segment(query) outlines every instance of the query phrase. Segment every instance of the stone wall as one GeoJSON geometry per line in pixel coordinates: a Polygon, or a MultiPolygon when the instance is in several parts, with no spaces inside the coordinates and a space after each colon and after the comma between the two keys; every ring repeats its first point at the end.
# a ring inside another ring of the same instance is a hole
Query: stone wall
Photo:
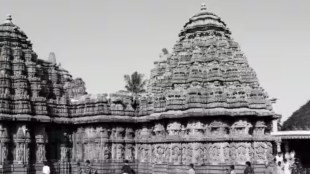
{"type": "Polygon", "coordinates": [[[94,165],[105,171],[113,170],[117,171],[126,158],[136,166],[138,172],[154,173],[160,169],[155,166],[167,165],[166,169],[170,171],[169,166],[180,166],[180,170],[186,168],[191,162],[198,166],[210,165],[215,166],[223,166],[231,164],[239,165],[243,165],[246,161],[250,161],[255,164],[262,164],[273,159],[273,144],[275,140],[270,135],[270,123],[263,119],[242,117],[238,119],[231,119],[227,118],[217,119],[196,118],[194,117],[190,119],[165,119],[152,122],[136,123],[98,123],[83,125],[67,125],[44,123],[14,122],[0,122],[0,135],[1,139],[0,146],[0,160],[4,171],[12,172],[18,170],[23,173],[28,170],[41,170],[42,163],[46,160],[54,164],[53,168],[61,173],[69,173],[76,168],[73,166],[78,162],[84,163],[87,159],[94,165]]]}

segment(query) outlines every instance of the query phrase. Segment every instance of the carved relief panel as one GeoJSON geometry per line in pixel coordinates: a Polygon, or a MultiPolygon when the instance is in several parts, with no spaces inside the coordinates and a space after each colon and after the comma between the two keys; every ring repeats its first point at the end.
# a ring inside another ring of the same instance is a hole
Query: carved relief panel
{"type": "Polygon", "coordinates": [[[236,136],[249,136],[250,134],[250,128],[252,128],[252,124],[249,121],[245,120],[239,120],[235,122],[231,127],[231,135],[236,136]]]}

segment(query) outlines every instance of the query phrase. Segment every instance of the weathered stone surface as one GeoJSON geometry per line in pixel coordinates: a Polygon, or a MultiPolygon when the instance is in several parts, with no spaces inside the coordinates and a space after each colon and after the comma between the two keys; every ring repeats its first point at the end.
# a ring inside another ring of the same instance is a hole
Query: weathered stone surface
{"type": "Polygon", "coordinates": [[[23,31],[12,22],[11,17],[4,23],[0,25],[0,158],[0,164],[7,173],[23,173],[40,169],[43,161],[50,161],[54,173],[69,173],[74,170],[77,162],[82,163],[89,160],[97,171],[104,173],[120,172],[121,163],[127,158],[139,173],[183,173],[186,169],[186,165],[193,163],[203,170],[203,165],[211,165],[210,172],[219,173],[223,171],[223,166],[231,164],[242,164],[246,161],[251,161],[257,165],[272,160],[274,138],[270,134],[272,127],[271,123],[276,117],[267,94],[259,84],[255,72],[249,65],[237,42],[231,38],[231,34],[226,25],[217,15],[209,12],[203,7],[201,11],[192,17],[182,30],[171,54],[164,50],[159,59],[154,62],[155,67],[152,69],[147,92],[134,99],[130,94],[122,91],[110,95],[102,94],[95,96],[87,93],[84,81],[80,78],[73,79],[69,72],[57,64],[55,54],[51,54],[48,60],[40,60],[32,49],[32,45],[23,31]]]}

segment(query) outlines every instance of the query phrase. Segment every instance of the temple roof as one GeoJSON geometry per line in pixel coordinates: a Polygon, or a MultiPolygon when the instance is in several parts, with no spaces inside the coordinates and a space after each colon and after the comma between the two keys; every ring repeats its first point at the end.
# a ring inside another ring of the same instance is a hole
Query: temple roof
{"type": "Polygon", "coordinates": [[[98,122],[115,120],[132,122],[137,121],[141,122],[169,118],[225,116],[234,117],[246,117],[250,116],[259,117],[275,117],[268,95],[260,85],[254,71],[249,65],[245,56],[241,50],[238,43],[231,38],[230,32],[219,16],[207,11],[206,6],[202,5],[200,12],[191,17],[182,30],[171,54],[164,48],[159,60],[154,62],[155,67],[151,71],[147,92],[140,95],[137,102],[133,100],[133,96],[120,92],[108,95],[104,94],[95,96],[87,94],[84,81],[80,78],[73,79],[69,72],[57,64],[55,54],[51,53],[47,60],[40,59],[32,49],[32,45],[23,31],[12,22],[12,17],[8,15],[5,22],[0,25],[0,101],[3,105],[0,109],[0,119],[13,120],[36,120],[49,122],[72,123],[77,124],[91,122],[98,122]]]}
{"type": "Polygon", "coordinates": [[[242,51],[238,43],[231,38],[231,33],[220,17],[213,13],[209,12],[203,3],[200,11],[189,19],[189,20],[184,26],[179,35],[179,39],[175,45],[171,54],[169,55],[162,53],[158,61],[153,62],[155,66],[152,70],[148,86],[148,91],[154,98],[154,112],[163,113],[169,111],[186,111],[194,109],[200,114],[197,115],[208,115],[211,113],[217,115],[224,114],[219,112],[219,110],[225,110],[225,115],[245,115],[234,109],[251,111],[255,111],[258,116],[269,116],[274,115],[269,97],[265,90],[261,87],[254,71],[249,65],[246,57],[242,51]],[[204,110],[197,111],[198,108],[202,108],[204,110]],[[159,106],[163,108],[155,108],[159,106]],[[234,114],[229,113],[234,112],[234,114]]]}
{"type": "Polygon", "coordinates": [[[20,46],[24,48],[29,47],[32,45],[25,33],[16,25],[12,22],[12,17],[11,15],[7,15],[5,22],[2,24],[0,24],[0,42],[7,42],[12,44],[12,46],[20,46]]]}
{"type": "Polygon", "coordinates": [[[205,4],[202,4],[201,7],[200,11],[190,18],[188,22],[184,25],[184,28],[180,34],[180,36],[184,35],[184,33],[193,31],[194,30],[206,31],[207,30],[211,28],[217,28],[227,33],[230,33],[226,25],[221,19],[220,17],[215,14],[208,11],[205,4]]]}
{"type": "Polygon", "coordinates": [[[310,101],[307,102],[307,103],[302,106],[296,111],[283,123],[282,130],[310,130],[310,101]]]}

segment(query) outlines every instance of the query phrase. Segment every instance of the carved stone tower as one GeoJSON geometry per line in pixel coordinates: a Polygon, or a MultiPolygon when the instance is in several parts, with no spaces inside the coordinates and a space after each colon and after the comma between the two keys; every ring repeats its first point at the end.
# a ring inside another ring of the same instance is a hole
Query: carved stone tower
{"type": "Polygon", "coordinates": [[[4,24],[0,24],[0,171],[8,173],[28,173],[40,171],[44,161],[48,161],[54,173],[74,173],[77,169],[85,167],[85,162],[89,160],[94,171],[101,173],[118,173],[124,159],[128,159],[138,173],[183,173],[189,163],[193,163],[203,171],[206,166],[210,172],[220,166],[230,164],[242,164],[246,161],[251,161],[255,166],[272,160],[274,139],[270,134],[272,127],[272,121],[277,119],[267,94],[260,85],[254,71],[249,65],[237,42],[232,39],[231,33],[224,22],[216,15],[207,11],[206,6],[202,5],[200,12],[191,17],[182,30],[171,54],[165,48],[152,70],[147,92],[134,99],[131,95],[125,92],[120,92],[108,95],[102,94],[96,96],[87,94],[84,81],[80,78],[73,79],[69,72],[56,63],[56,55],[52,52],[47,60],[39,59],[32,49],[32,45],[23,31],[13,23],[10,14],[4,24]]]}

